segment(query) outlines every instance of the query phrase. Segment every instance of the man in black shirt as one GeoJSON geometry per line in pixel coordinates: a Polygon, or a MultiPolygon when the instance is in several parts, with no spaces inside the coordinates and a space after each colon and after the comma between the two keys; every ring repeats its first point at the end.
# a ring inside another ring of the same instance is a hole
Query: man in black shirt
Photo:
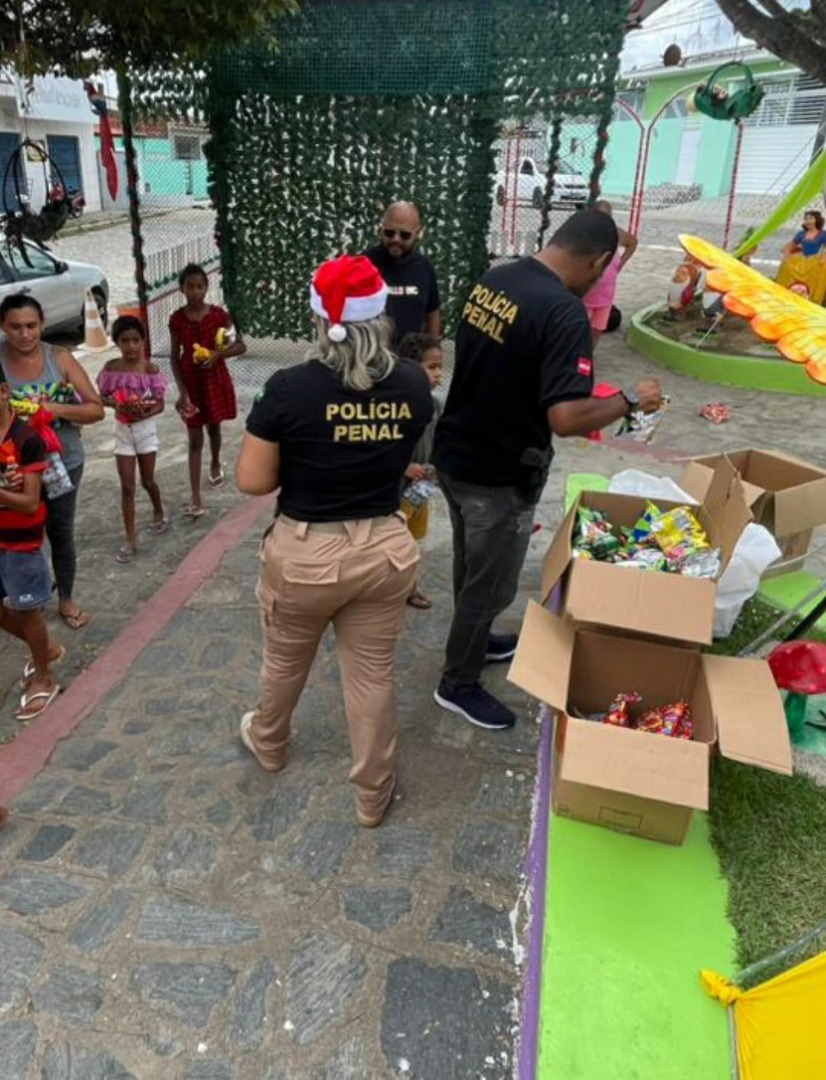
{"type": "Polygon", "coordinates": [[[552,455],[551,436],[581,435],[614,423],[634,408],[654,408],[660,402],[660,385],[653,379],[606,399],[593,398],[592,344],[588,319],[580,297],[595,283],[615,252],[619,240],[616,226],[609,215],[590,209],[573,214],[554,234],[548,247],[532,257],[492,268],[470,291],[457,333],[455,369],[444,411],[436,431],[433,458],[451,515],[454,549],[454,614],[447,644],[444,672],[434,698],[440,705],[487,729],[506,729],[515,724],[515,714],[482,687],[479,681],[484,662],[510,659],[516,648],[516,635],[491,635],[492,621],[513,602],[532,530],[534,511],[546,481],[552,455]]]}
{"type": "Polygon", "coordinates": [[[423,332],[440,336],[440,301],[435,271],[429,260],[417,248],[422,235],[420,215],[416,206],[408,202],[395,202],[387,208],[379,230],[379,244],[367,250],[366,254],[379,271],[388,288],[387,313],[393,323],[392,344],[395,349],[406,334],[423,332]]]}

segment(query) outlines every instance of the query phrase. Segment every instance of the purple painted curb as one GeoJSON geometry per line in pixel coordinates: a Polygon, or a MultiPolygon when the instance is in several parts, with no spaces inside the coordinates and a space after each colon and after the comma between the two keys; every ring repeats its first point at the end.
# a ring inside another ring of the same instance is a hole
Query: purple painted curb
{"type": "Polygon", "coordinates": [[[536,809],[532,833],[523,868],[528,884],[530,919],[527,931],[527,958],[522,990],[522,1018],[517,1053],[516,1077],[520,1080],[535,1080],[537,1074],[541,996],[542,959],[544,938],[550,807],[550,788],[553,718],[549,710],[543,706],[537,768],[536,809]]]}

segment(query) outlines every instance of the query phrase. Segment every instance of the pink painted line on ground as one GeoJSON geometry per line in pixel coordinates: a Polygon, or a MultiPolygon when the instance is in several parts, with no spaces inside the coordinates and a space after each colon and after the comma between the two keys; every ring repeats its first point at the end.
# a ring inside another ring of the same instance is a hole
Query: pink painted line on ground
{"type": "Polygon", "coordinates": [[[70,734],[125,677],[141,652],[161,633],[172,618],[216,570],[226,555],[267,511],[272,512],[273,498],[264,497],[248,500],[228,513],[197,545],[184,559],[171,577],[139,610],[99,658],[69,686],[41,717],[31,723],[12,743],[0,748],[0,803],[10,802],[45,765],[58,742],[70,734]]]}

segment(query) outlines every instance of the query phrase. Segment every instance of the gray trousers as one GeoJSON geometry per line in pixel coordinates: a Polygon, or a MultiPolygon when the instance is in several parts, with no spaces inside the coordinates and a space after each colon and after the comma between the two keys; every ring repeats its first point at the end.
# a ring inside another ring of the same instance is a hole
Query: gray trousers
{"type": "Polygon", "coordinates": [[[443,676],[448,689],[471,687],[478,682],[484,665],[488,638],[494,619],[512,603],[517,594],[519,578],[523,566],[532,532],[535,508],[540,492],[532,500],[516,487],[485,487],[456,480],[440,472],[438,478],[449,509],[453,535],[453,574],[454,614],[448,638],[443,676]]]}

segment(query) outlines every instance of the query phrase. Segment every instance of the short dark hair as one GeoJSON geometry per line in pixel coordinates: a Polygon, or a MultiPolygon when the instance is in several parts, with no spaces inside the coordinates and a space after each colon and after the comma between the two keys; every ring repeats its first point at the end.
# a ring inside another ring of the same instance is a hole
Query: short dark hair
{"type": "Polygon", "coordinates": [[[619,243],[619,235],[617,227],[612,217],[600,210],[590,209],[575,212],[558,228],[549,241],[549,245],[566,251],[575,256],[584,257],[597,257],[607,252],[615,253],[619,243]]]}
{"type": "Polygon", "coordinates": [[[122,334],[129,331],[136,331],[144,341],[146,337],[146,331],[143,322],[135,316],[127,315],[117,317],[112,325],[111,334],[112,340],[116,343],[122,334]]]}
{"type": "Polygon", "coordinates": [[[186,281],[191,277],[200,276],[208,283],[208,274],[200,264],[190,263],[183,268],[179,274],[178,279],[179,288],[183,288],[186,281]]]}
{"type": "Polygon", "coordinates": [[[814,217],[816,222],[817,228],[822,231],[824,227],[824,216],[818,209],[809,209],[804,214],[804,218],[810,215],[814,217]]]}
{"type": "Polygon", "coordinates": [[[44,321],[44,311],[39,301],[32,296],[24,293],[14,293],[4,298],[0,306],[0,322],[3,321],[8,313],[14,310],[21,310],[27,307],[33,308],[38,314],[41,321],[44,321]]]}
{"type": "Polygon", "coordinates": [[[403,358],[410,359],[420,363],[425,353],[432,349],[442,349],[441,339],[436,335],[420,332],[410,332],[403,337],[398,347],[398,355],[403,358]]]}

